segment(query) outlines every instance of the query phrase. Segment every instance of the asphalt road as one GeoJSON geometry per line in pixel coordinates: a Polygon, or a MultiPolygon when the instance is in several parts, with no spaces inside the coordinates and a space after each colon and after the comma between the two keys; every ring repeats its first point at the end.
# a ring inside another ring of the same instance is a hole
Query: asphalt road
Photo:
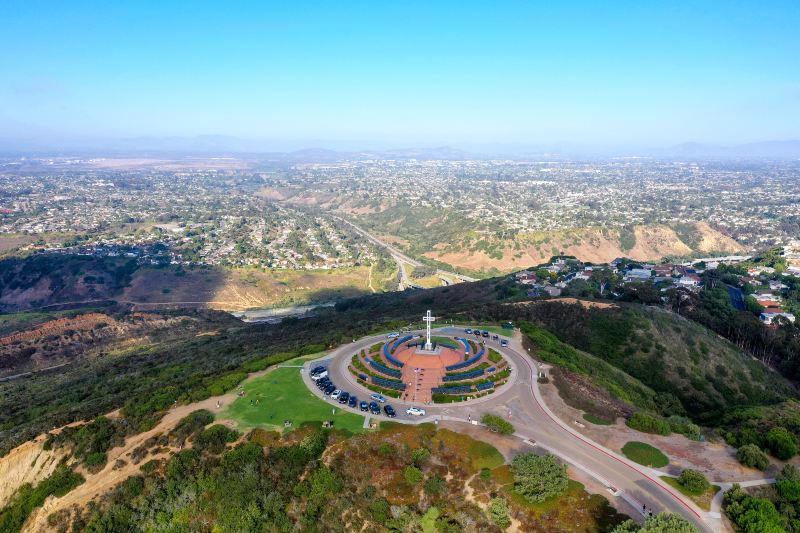
{"type": "MultiPolygon", "coordinates": [[[[346,219],[339,217],[334,217],[349,225],[357,232],[377,246],[382,247],[388,251],[400,268],[402,283],[409,286],[413,286],[413,281],[412,283],[406,274],[404,266],[406,264],[416,267],[422,266],[422,263],[406,255],[402,252],[392,245],[381,240],[346,219]]],[[[438,269],[436,274],[447,276],[469,282],[477,281],[477,279],[471,277],[456,273],[438,269]]]]}
{"type": "MultiPolygon", "coordinates": [[[[417,406],[426,409],[425,417],[406,416],[405,410],[411,403],[389,398],[389,402],[397,410],[399,422],[414,423],[444,419],[467,421],[470,417],[475,421],[488,412],[502,416],[515,426],[517,436],[557,456],[601,482],[608,488],[611,496],[622,498],[638,510],[644,505],[654,513],[665,511],[678,513],[691,521],[703,532],[724,531],[721,519],[698,508],[695,504],[659,479],[656,471],[637,464],[589,439],[555,416],[544,403],[538,387],[537,377],[540,370],[539,363],[525,355],[517,332],[507,348],[501,348],[498,341],[486,341],[488,345],[501,352],[507,359],[512,369],[512,379],[493,394],[467,403],[417,406]]],[[[358,384],[347,368],[352,355],[386,338],[384,334],[361,339],[338,348],[324,359],[308,363],[306,367],[327,364],[331,379],[338,387],[358,396],[359,401],[368,398],[372,392],[358,384]]],[[[438,334],[463,334],[462,327],[443,327],[434,329],[438,334]]],[[[304,379],[314,393],[329,401],[312,383],[306,372],[304,379]]],[[[387,417],[373,416],[379,420],[387,417]]],[[[546,365],[540,369],[546,371],[546,365]]]]}

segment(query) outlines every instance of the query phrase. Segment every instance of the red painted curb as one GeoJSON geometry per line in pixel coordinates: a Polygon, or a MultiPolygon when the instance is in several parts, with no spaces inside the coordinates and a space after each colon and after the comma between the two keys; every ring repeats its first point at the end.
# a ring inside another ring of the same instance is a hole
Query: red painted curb
{"type": "MultiPolygon", "coordinates": [[[[579,435],[568,430],[561,425],[560,421],[555,420],[541,404],[536,396],[533,381],[530,386],[535,401],[537,405],[547,417],[554,421],[560,429],[565,432],[604,454],[630,469],[634,471],[664,490],[676,499],[682,505],[691,512],[705,524],[703,517],[679,497],[671,490],[642,471],[596,445],[579,435]]],[[[526,365],[534,372],[535,368],[531,367],[531,363],[526,356],[523,355],[526,365]]]]}

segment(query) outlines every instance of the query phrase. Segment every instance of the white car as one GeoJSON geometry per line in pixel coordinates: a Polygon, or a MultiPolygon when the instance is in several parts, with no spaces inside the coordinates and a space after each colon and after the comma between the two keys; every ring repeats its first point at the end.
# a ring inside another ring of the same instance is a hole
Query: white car
{"type": "Polygon", "coordinates": [[[386,398],[381,395],[376,393],[377,394],[372,394],[370,397],[374,400],[375,400],[381,403],[385,403],[386,402],[386,398]]]}
{"type": "Polygon", "coordinates": [[[389,333],[386,338],[393,339],[399,338],[400,334],[396,332],[392,332],[394,333],[389,333]]]}
{"type": "Polygon", "coordinates": [[[331,393],[330,398],[334,400],[338,400],[339,396],[341,395],[342,391],[338,389],[337,389],[331,393]]]}
{"type": "Polygon", "coordinates": [[[419,416],[423,416],[427,413],[424,409],[416,407],[409,407],[405,412],[409,415],[419,416]]]}
{"type": "Polygon", "coordinates": [[[328,374],[327,370],[321,373],[310,376],[313,381],[317,381],[323,378],[328,376],[328,374]]]}

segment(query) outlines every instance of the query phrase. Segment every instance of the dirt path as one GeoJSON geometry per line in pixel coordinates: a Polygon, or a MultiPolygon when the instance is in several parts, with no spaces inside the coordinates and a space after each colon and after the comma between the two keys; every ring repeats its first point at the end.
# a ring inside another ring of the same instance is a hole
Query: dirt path
{"type": "MultiPolygon", "coordinates": [[[[190,404],[179,405],[169,410],[155,427],[148,431],[127,438],[123,445],[112,449],[107,452],[108,461],[103,469],[94,474],[81,469],[76,469],[86,478],[85,482],[60,498],[50,497],[45,501],[44,505],[33,512],[23,528],[22,532],[35,532],[50,531],[46,518],[52,513],[75,506],[82,507],[95,498],[107,492],[129,477],[139,473],[140,464],[132,464],[131,453],[151,437],[169,432],[182,419],[195,410],[204,409],[216,414],[220,412],[237,399],[235,391],[231,392],[190,404]],[[121,468],[114,468],[118,458],[126,462],[121,468]]],[[[249,374],[245,381],[260,377],[278,367],[274,366],[267,369],[249,374]]],[[[147,460],[168,457],[177,450],[171,447],[168,451],[148,456],[147,460]]],[[[107,416],[114,416],[115,411],[107,416]]]]}
{"type": "Polygon", "coordinates": [[[373,293],[377,292],[373,286],[372,281],[373,265],[370,265],[368,273],[368,287],[371,291],[373,293]]]}

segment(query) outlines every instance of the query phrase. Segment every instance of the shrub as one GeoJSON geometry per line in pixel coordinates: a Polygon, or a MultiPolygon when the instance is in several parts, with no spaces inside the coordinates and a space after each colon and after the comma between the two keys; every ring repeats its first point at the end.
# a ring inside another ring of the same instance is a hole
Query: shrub
{"type": "Polygon", "coordinates": [[[674,513],[662,512],[657,515],[651,516],[645,519],[644,527],[640,527],[637,523],[632,520],[627,520],[613,529],[611,533],[663,533],[698,533],[698,529],[692,524],[678,514],[674,513]]]}
{"type": "Polygon", "coordinates": [[[512,462],[511,467],[514,479],[514,490],[531,502],[540,502],[560,494],[567,488],[568,482],[566,471],[566,466],[559,464],[551,454],[540,456],[533,454],[522,454],[515,457],[512,462]]]}
{"type": "Polygon", "coordinates": [[[513,434],[515,430],[514,426],[499,416],[487,414],[481,418],[482,423],[486,425],[490,430],[504,435],[513,434]]]}
{"type": "Polygon", "coordinates": [[[425,448],[417,448],[412,451],[411,457],[413,462],[415,466],[419,466],[429,459],[431,455],[430,451],[425,448]]]}
{"type": "Polygon", "coordinates": [[[666,436],[672,432],[670,425],[667,421],[647,414],[642,412],[635,412],[626,422],[626,424],[633,429],[647,433],[652,433],[666,436]]]}
{"type": "Polygon", "coordinates": [[[700,494],[706,491],[710,486],[710,484],[704,475],[698,471],[690,469],[687,469],[682,471],[678,479],[678,483],[692,493],[700,494]]]}
{"type": "Polygon", "coordinates": [[[425,481],[425,486],[424,484],[425,492],[434,496],[443,494],[446,489],[446,483],[445,479],[438,475],[433,475],[425,481]]]}
{"type": "Polygon", "coordinates": [[[489,502],[488,509],[490,517],[495,524],[502,529],[507,528],[511,523],[509,506],[505,499],[497,497],[499,498],[494,498],[489,502]]]}
{"type": "Polygon", "coordinates": [[[51,495],[62,496],[66,494],[75,487],[84,482],[84,478],[63,464],[56,468],[50,476],[38,483],[35,487],[28,483],[22,485],[9,503],[0,513],[0,531],[6,532],[19,531],[32,511],[43,504],[46,498],[51,495]]]}
{"type": "Polygon", "coordinates": [[[227,443],[235,441],[238,437],[238,433],[220,424],[216,424],[201,432],[194,440],[194,446],[199,450],[205,450],[214,454],[218,454],[224,451],[227,443]]]}
{"type": "Polygon", "coordinates": [[[737,460],[743,465],[761,470],[766,469],[770,463],[768,456],[755,444],[746,444],[737,449],[737,460]]]}
{"type": "Polygon", "coordinates": [[[423,477],[422,471],[418,468],[414,466],[408,465],[404,470],[404,476],[407,482],[412,485],[415,485],[422,481],[423,477]]]}
{"type": "Polygon", "coordinates": [[[774,456],[779,459],[784,460],[790,459],[797,454],[797,443],[794,435],[784,428],[780,427],[775,427],[767,433],[765,441],[767,447],[774,456]]]}

